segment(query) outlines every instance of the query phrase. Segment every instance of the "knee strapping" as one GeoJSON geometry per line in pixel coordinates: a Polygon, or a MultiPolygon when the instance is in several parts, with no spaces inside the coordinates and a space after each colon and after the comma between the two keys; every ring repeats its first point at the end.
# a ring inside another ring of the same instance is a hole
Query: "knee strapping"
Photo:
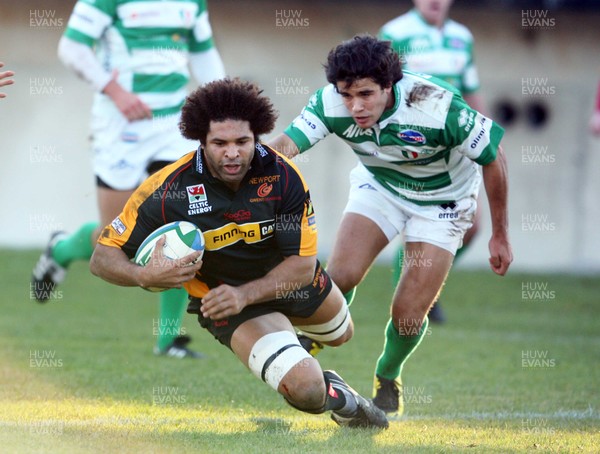
{"type": "Polygon", "coordinates": [[[309,353],[301,346],[296,336],[292,333],[288,331],[278,331],[280,332],[270,333],[262,337],[256,342],[252,348],[248,362],[249,368],[255,375],[277,391],[280,383],[284,376],[297,364],[311,357],[309,353]]]}
{"type": "Polygon", "coordinates": [[[321,342],[328,342],[333,341],[341,337],[346,331],[351,321],[351,317],[347,306],[343,305],[341,309],[335,317],[328,322],[323,324],[315,325],[296,326],[296,328],[300,330],[312,339],[321,342]]]}

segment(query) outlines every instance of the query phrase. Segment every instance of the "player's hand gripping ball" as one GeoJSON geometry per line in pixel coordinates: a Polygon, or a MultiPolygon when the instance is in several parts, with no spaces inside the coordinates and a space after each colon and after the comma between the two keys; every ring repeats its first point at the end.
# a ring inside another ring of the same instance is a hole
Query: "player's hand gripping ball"
{"type": "MultiPolygon", "coordinates": [[[[177,259],[182,258],[196,251],[203,251],[196,261],[201,259],[204,251],[205,243],[203,235],[200,229],[192,223],[187,221],[176,221],[165,225],[157,229],[149,235],[139,247],[133,260],[138,265],[145,266],[150,259],[157,243],[164,234],[166,238],[163,249],[163,255],[169,259],[177,259]]],[[[145,289],[154,292],[159,292],[167,289],[162,288],[150,287],[145,289]]]]}

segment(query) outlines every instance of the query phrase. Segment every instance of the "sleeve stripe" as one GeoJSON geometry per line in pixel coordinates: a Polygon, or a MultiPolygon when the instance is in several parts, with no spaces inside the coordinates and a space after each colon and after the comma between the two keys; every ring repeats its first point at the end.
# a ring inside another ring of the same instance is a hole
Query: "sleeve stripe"
{"type": "Polygon", "coordinates": [[[504,131],[500,126],[495,123],[492,123],[492,127],[490,133],[490,142],[481,154],[475,161],[476,162],[481,165],[486,165],[492,162],[496,159],[498,145],[503,137],[504,131]]]}
{"type": "Polygon", "coordinates": [[[70,39],[81,44],[83,44],[91,48],[94,46],[95,40],[89,36],[74,29],[68,28],[63,35],[70,39]]]}
{"type": "Polygon", "coordinates": [[[308,138],[298,129],[293,127],[293,124],[290,124],[284,131],[296,145],[301,152],[305,151],[311,147],[311,144],[308,138]]]}

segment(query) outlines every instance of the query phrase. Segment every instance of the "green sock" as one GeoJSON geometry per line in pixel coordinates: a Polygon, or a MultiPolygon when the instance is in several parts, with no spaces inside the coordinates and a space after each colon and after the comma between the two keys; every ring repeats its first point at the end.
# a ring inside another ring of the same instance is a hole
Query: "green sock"
{"type": "Polygon", "coordinates": [[[352,303],[354,299],[356,292],[356,287],[353,287],[352,289],[344,294],[343,295],[345,299],[348,306],[350,306],[352,303]]]}
{"type": "Polygon", "coordinates": [[[187,291],[183,289],[171,289],[160,294],[160,309],[158,325],[158,330],[157,347],[162,351],[178,336],[185,334],[181,328],[184,312],[187,305],[187,291]]]}
{"type": "Polygon", "coordinates": [[[52,249],[52,256],[57,263],[64,267],[68,267],[73,260],[90,260],[95,246],[95,239],[92,239],[92,235],[95,229],[99,226],[99,222],[89,222],[80,227],[81,228],[65,239],[58,242],[52,249]]]}
{"type": "Polygon", "coordinates": [[[393,324],[391,318],[387,325],[385,334],[386,338],[383,351],[377,362],[376,370],[376,374],[386,379],[393,380],[401,374],[403,366],[406,361],[421,342],[427,330],[429,318],[425,317],[418,335],[400,335],[399,330],[393,324]]]}

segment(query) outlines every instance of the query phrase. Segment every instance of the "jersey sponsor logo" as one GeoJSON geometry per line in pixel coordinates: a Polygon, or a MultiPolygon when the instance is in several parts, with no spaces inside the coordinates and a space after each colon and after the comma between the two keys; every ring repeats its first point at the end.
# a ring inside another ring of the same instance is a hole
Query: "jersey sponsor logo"
{"type": "Polygon", "coordinates": [[[359,186],[360,189],[363,189],[376,190],[375,187],[368,183],[364,183],[359,186]]]}
{"type": "Polygon", "coordinates": [[[208,213],[212,211],[212,205],[210,205],[207,201],[203,201],[203,202],[194,203],[190,203],[188,209],[188,215],[190,216],[197,215],[205,213],[208,213]]]}
{"type": "Polygon", "coordinates": [[[187,186],[186,189],[187,193],[190,204],[205,201],[207,200],[206,190],[205,192],[204,184],[197,184],[199,185],[187,186]]]}
{"type": "Polygon", "coordinates": [[[372,128],[363,129],[356,124],[352,124],[341,134],[345,137],[349,139],[355,138],[361,136],[367,136],[371,137],[373,134],[372,128]]]}
{"type": "Polygon", "coordinates": [[[159,17],[161,13],[160,12],[159,10],[155,9],[156,10],[138,11],[132,11],[129,16],[130,19],[139,19],[146,18],[159,17]]]}
{"type": "Polygon", "coordinates": [[[258,184],[269,183],[275,183],[280,181],[280,179],[281,175],[267,175],[269,176],[255,177],[249,179],[249,183],[254,185],[258,184]]]}
{"type": "Polygon", "coordinates": [[[204,184],[197,184],[199,185],[187,186],[186,189],[189,203],[188,210],[188,216],[196,215],[211,212],[213,207],[208,202],[204,184]]]}
{"type": "Polygon", "coordinates": [[[439,206],[443,213],[439,213],[438,218],[441,219],[456,219],[459,217],[459,213],[457,212],[456,211],[457,204],[454,202],[450,202],[448,203],[444,203],[439,206]]]}
{"type": "Polygon", "coordinates": [[[260,157],[265,157],[268,155],[268,151],[259,143],[256,143],[255,147],[256,149],[259,153],[260,157]]]}
{"type": "Polygon", "coordinates": [[[262,198],[267,197],[271,192],[273,188],[273,184],[263,183],[257,190],[257,195],[262,198]]]}
{"type": "Polygon", "coordinates": [[[112,221],[111,225],[112,227],[119,236],[121,236],[127,229],[125,225],[118,216],[117,218],[116,218],[112,221]]]}
{"type": "Polygon", "coordinates": [[[399,132],[398,137],[402,140],[409,143],[416,144],[426,144],[426,137],[421,132],[414,130],[410,129],[406,129],[399,132]]]}
{"type": "MultiPolygon", "coordinates": [[[[265,202],[277,200],[281,200],[282,199],[281,195],[270,195],[273,189],[273,185],[267,182],[263,182],[257,190],[258,197],[253,198],[249,198],[249,202],[254,203],[265,202]]],[[[258,184],[258,182],[255,183],[258,184]]],[[[277,191],[274,192],[277,193],[277,191]]]]}
{"type": "Polygon", "coordinates": [[[483,117],[480,122],[481,126],[481,130],[473,140],[470,145],[470,149],[475,149],[480,141],[487,132],[486,128],[484,126],[486,122],[486,118],[484,117],[483,117]]]}
{"type": "Polygon", "coordinates": [[[235,223],[229,223],[219,228],[203,232],[204,238],[206,243],[204,247],[208,250],[218,250],[232,245],[242,240],[247,244],[251,244],[263,241],[273,236],[275,229],[275,219],[263,221],[252,223],[239,224],[235,223]]]}
{"type": "Polygon", "coordinates": [[[303,111],[300,115],[300,119],[304,121],[311,129],[315,130],[316,128],[316,124],[315,124],[306,118],[303,111]]]}
{"type": "Polygon", "coordinates": [[[283,198],[280,196],[271,196],[269,197],[263,197],[251,198],[250,197],[249,202],[254,203],[258,203],[272,201],[280,200],[283,198]]]}
{"type": "Polygon", "coordinates": [[[234,213],[227,212],[222,216],[226,219],[230,221],[237,222],[247,221],[247,220],[251,219],[251,211],[241,209],[234,213]]]}
{"type": "Polygon", "coordinates": [[[201,147],[199,147],[196,154],[196,171],[201,174],[203,173],[203,164],[202,160],[201,147]]]}

